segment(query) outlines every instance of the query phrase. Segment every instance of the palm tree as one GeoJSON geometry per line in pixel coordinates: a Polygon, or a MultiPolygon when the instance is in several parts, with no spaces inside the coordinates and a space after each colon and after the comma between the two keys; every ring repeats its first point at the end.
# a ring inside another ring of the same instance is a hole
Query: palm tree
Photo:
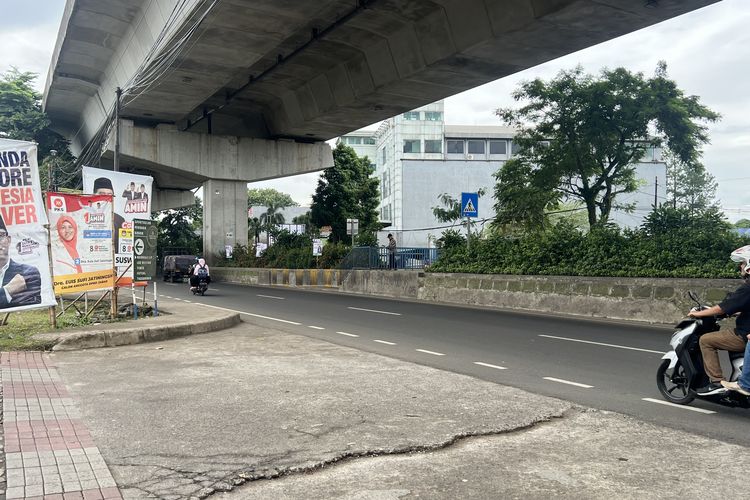
{"type": "Polygon", "coordinates": [[[266,231],[267,237],[267,244],[270,244],[270,233],[280,224],[284,224],[285,220],[282,214],[277,211],[282,208],[279,204],[270,203],[265,213],[261,214],[260,221],[261,227],[266,231]]]}
{"type": "Polygon", "coordinates": [[[260,234],[262,230],[262,222],[256,217],[248,220],[248,240],[252,235],[254,244],[257,244],[260,234]]]}

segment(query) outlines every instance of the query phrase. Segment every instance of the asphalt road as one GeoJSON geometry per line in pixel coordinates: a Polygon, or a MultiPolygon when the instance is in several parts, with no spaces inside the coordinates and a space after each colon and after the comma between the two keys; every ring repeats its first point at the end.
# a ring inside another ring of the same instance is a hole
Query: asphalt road
{"type": "Polygon", "coordinates": [[[240,286],[221,283],[212,284],[206,296],[193,296],[186,285],[159,282],[159,295],[248,314],[253,322],[358,349],[463,374],[600,409],[616,411],[655,423],[742,445],[750,445],[750,435],[747,431],[750,410],[735,409],[700,401],[681,407],[664,405],[655,383],[655,373],[673,330],[667,328],[614,322],[421,303],[333,293],[277,288],[240,286]]]}

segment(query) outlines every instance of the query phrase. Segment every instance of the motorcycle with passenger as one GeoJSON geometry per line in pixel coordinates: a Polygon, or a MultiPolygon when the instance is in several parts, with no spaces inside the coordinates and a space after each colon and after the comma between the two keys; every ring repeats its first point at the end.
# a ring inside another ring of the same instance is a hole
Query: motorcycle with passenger
{"type": "Polygon", "coordinates": [[[199,277],[198,281],[196,286],[191,286],[190,291],[195,295],[199,295],[204,296],[206,291],[208,290],[208,280],[204,277],[199,277]]]}
{"type": "MultiPolygon", "coordinates": [[[[700,318],[687,317],[676,325],[677,330],[673,334],[670,341],[672,349],[662,357],[662,362],[657,370],[656,377],[657,386],[664,399],[674,404],[687,405],[697,398],[730,407],[750,408],[750,398],[734,391],[727,391],[722,393],[702,396],[696,393],[696,390],[708,384],[709,380],[704,368],[699,342],[701,335],[720,330],[719,322],[727,316],[709,316],[700,318]]],[[[728,381],[737,381],[742,371],[744,352],[729,352],[731,371],[728,381]]],[[[708,307],[702,304],[694,293],[689,292],[689,297],[698,305],[693,310],[702,310],[708,307]]]]}

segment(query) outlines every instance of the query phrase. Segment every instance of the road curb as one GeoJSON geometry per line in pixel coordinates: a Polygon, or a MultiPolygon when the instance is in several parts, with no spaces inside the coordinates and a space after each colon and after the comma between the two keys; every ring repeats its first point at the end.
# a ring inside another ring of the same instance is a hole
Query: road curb
{"type": "Polygon", "coordinates": [[[211,332],[230,328],[241,323],[240,314],[218,311],[212,313],[210,318],[190,320],[175,321],[176,309],[185,308],[174,304],[178,307],[170,306],[169,310],[170,314],[154,318],[145,319],[141,325],[134,321],[132,325],[126,324],[115,324],[108,328],[88,329],[84,331],[75,331],[58,334],[42,334],[36,336],[56,341],[52,351],[64,351],[121,346],[161,341],[179,337],[211,332]]]}

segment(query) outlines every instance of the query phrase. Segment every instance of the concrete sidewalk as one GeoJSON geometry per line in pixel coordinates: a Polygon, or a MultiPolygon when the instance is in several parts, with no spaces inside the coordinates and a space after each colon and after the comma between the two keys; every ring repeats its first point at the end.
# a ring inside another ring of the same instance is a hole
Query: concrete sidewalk
{"type": "Polygon", "coordinates": [[[200,498],[215,494],[220,498],[346,498],[350,499],[443,498],[709,498],[737,496],[745,487],[745,448],[645,423],[617,414],[587,409],[562,401],[456,374],[359,351],[247,322],[227,330],[152,344],[49,354],[45,359],[56,365],[61,377],[80,409],[80,415],[125,498],[200,498]]]}

